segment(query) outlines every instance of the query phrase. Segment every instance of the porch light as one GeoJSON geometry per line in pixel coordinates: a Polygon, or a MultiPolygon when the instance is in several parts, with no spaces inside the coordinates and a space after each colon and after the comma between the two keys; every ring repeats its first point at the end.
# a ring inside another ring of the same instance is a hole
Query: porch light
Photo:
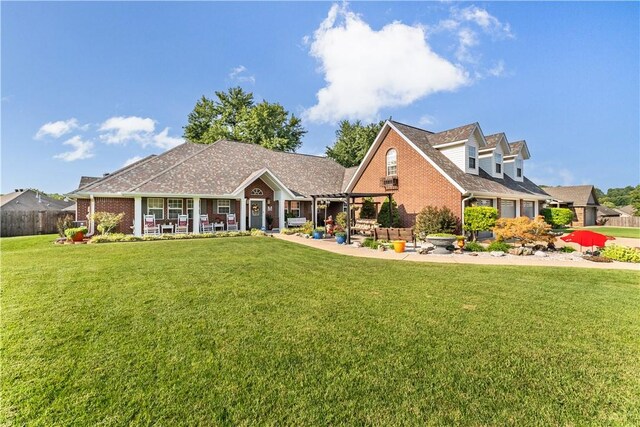
{"type": "Polygon", "coordinates": [[[266,199],[266,201],[267,205],[271,205],[271,200],[268,196],[266,199]]]}

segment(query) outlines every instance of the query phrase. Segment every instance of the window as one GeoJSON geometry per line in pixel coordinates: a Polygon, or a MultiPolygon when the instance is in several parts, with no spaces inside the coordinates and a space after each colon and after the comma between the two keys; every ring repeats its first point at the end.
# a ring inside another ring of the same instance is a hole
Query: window
{"type": "Polygon", "coordinates": [[[183,210],[183,200],[181,199],[168,199],[168,219],[170,219],[174,220],[178,219],[178,215],[182,214],[183,210]]]}
{"type": "Polygon", "coordinates": [[[156,220],[164,219],[164,198],[148,198],[147,201],[147,215],[154,215],[156,220]]]}
{"type": "Polygon", "coordinates": [[[471,169],[476,169],[476,147],[474,146],[469,146],[468,149],[468,168],[471,169]]]}
{"type": "Polygon", "coordinates": [[[497,174],[501,174],[502,172],[502,154],[497,153],[494,155],[495,161],[495,173],[497,174]]]}
{"type": "Polygon", "coordinates": [[[518,178],[522,178],[523,161],[520,159],[516,159],[515,166],[516,164],[516,177],[518,178]]]}
{"type": "Polygon", "coordinates": [[[301,217],[300,206],[300,202],[296,201],[291,201],[290,204],[290,212],[292,216],[293,217],[297,218],[301,217]]]}
{"type": "Polygon", "coordinates": [[[343,202],[342,208],[342,212],[346,213],[347,211],[347,203],[345,202],[343,202]]]}
{"type": "Polygon", "coordinates": [[[534,218],[534,202],[532,201],[523,201],[522,204],[522,215],[530,218],[534,218]]]}
{"type": "Polygon", "coordinates": [[[222,199],[217,201],[217,213],[220,214],[227,214],[231,213],[230,210],[230,200],[226,199],[222,199]]]}
{"type": "Polygon", "coordinates": [[[187,199],[187,214],[189,219],[193,219],[193,210],[194,206],[193,199],[187,199]]]}
{"type": "Polygon", "coordinates": [[[255,188],[251,190],[250,195],[253,196],[262,196],[264,194],[261,188],[255,188]]]}
{"type": "Polygon", "coordinates": [[[389,176],[396,176],[397,174],[397,153],[395,149],[392,149],[387,152],[386,157],[386,175],[389,176]]]}

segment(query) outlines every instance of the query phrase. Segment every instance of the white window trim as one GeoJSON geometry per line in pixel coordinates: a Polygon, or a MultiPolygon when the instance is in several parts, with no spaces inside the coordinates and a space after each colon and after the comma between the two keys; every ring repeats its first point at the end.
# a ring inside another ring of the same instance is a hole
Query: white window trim
{"type": "Polygon", "coordinates": [[[503,174],[503,158],[502,154],[498,153],[494,153],[494,174],[501,175],[503,174]],[[500,171],[496,170],[498,169],[498,164],[500,167],[500,171]]]}
{"type": "Polygon", "coordinates": [[[193,199],[187,199],[186,203],[186,207],[188,218],[191,219],[193,218],[193,214],[194,206],[193,199]],[[191,207],[188,206],[191,204],[191,207]]]}
{"type": "Polygon", "coordinates": [[[295,218],[299,218],[301,213],[301,202],[297,201],[290,201],[290,214],[293,215],[294,215],[294,211],[297,211],[297,216],[294,216],[295,218]],[[297,204],[297,208],[295,208],[291,207],[293,203],[295,203],[297,204]]]}
{"type": "Polygon", "coordinates": [[[152,215],[151,210],[161,210],[162,212],[161,216],[159,217],[156,216],[156,220],[164,220],[164,210],[165,212],[164,205],[164,198],[148,198],[147,201],[147,215],[152,215]],[[150,207],[150,201],[153,200],[161,200],[163,206],[159,207],[150,207]]]}
{"type": "Polygon", "coordinates": [[[397,176],[397,150],[394,148],[390,148],[387,152],[385,156],[386,176],[397,176]],[[394,156],[393,163],[390,163],[389,154],[393,152],[394,156]],[[395,169],[393,173],[390,173],[390,169],[391,167],[395,169]]]}
{"type": "Polygon", "coordinates": [[[263,190],[259,188],[253,188],[250,193],[250,196],[263,196],[264,194],[263,190]]]}
{"type": "Polygon", "coordinates": [[[173,219],[177,220],[179,215],[183,214],[184,203],[182,198],[171,198],[167,200],[167,208],[168,206],[167,215],[168,219],[175,220],[173,219]],[[171,202],[177,202],[175,201],[179,201],[180,207],[171,207],[171,202]],[[172,210],[174,213],[179,210],[176,217],[174,218],[171,217],[172,210]]]}
{"type": "Polygon", "coordinates": [[[515,162],[515,177],[519,179],[522,179],[523,177],[523,160],[521,159],[516,159],[515,162]],[[518,175],[518,169],[520,169],[520,175],[518,175]]]}
{"type": "Polygon", "coordinates": [[[227,214],[231,213],[231,201],[228,199],[218,199],[217,202],[217,214],[227,214]],[[221,207],[223,208],[227,208],[228,210],[228,212],[221,212],[220,209],[221,207]],[[227,204],[227,206],[221,206],[220,203],[221,202],[226,202],[227,204]]]}
{"type": "Polygon", "coordinates": [[[477,170],[478,166],[478,151],[476,147],[471,145],[468,146],[467,155],[467,168],[471,170],[477,170]],[[470,160],[474,158],[474,167],[470,167],[470,160]],[[472,157],[471,153],[471,150],[474,150],[475,152],[472,157]]]}

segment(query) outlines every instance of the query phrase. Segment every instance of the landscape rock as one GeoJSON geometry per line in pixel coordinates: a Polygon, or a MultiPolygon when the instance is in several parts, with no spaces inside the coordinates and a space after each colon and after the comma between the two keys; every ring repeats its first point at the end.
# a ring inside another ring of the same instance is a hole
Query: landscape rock
{"type": "Polygon", "coordinates": [[[522,255],[525,256],[529,256],[533,255],[534,252],[533,249],[529,248],[523,248],[523,252],[522,255]]]}
{"type": "Polygon", "coordinates": [[[519,256],[524,254],[524,248],[520,247],[517,247],[509,249],[508,253],[512,255],[516,255],[519,256]]]}
{"type": "Polygon", "coordinates": [[[541,257],[548,257],[548,254],[546,252],[540,251],[536,251],[534,254],[534,256],[541,257]]]}
{"type": "Polygon", "coordinates": [[[378,246],[377,250],[380,252],[384,252],[386,249],[383,245],[379,245],[381,246],[378,246]]]}
{"type": "Polygon", "coordinates": [[[476,256],[476,257],[480,255],[476,252],[472,252],[467,255],[472,256],[476,256]]]}
{"type": "Polygon", "coordinates": [[[501,257],[505,256],[505,253],[501,251],[494,251],[490,252],[490,255],[494,257],[501,257]]]}
{"type": "Polygon", "coordinates": [[[362,243],[358,241],[351,243],[351,246],[358,248],[362,247],[362,243]]]}

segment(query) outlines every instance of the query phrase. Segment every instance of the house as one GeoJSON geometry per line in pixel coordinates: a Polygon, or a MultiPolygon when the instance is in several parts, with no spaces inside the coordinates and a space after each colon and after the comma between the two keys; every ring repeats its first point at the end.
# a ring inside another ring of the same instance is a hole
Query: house
{"type": "Polygon", "coordinates": [[[544,191],[550,195],[551,199],[548,204],[550,206],[568,208],[574,212],[574,218],[571,224],[574,227],[579,227],[596,225],[598,207],[600,206],[597,199],[594,186],[592,185],[582,185],[578,186],[570,186],[544,187],[544,191]]]}
{"type": "MultiPolygon", "coordinates": [[[[335,215],[344,209],[344,196],[351,194],[370,194],[391,193],[398,205],[403,226],[412,227],[418,212],[426,205],[447,206],[462,220],[465,206],[479,205],[496,207],[501,217],[536,216],[541,206],[550,196],[524,176],[525,162],[530,156],[526,141],[509,142],[503,133],[485,137],[477,122],[438,133],[432,132],[393,121],[386,121],[359,167],[346,168],[325,157],[272,151],[254,144],[224,140],[208,145],[185,143],[162,154],[150,156],[103,177],[87,183],[70,194],[77,200],[78,218],[95,211],[125,212],[125,218],[118,231],[141,235],[144,214],[152,214],[160,223],[175,220],[179,214],[189,214],[191,229],[198,233],[200,213],[208,213],[210,220],[224,220],[227,214],[234,213],[239,217],[241,230],[264,227],[270,216],[275,229],[284,226],[285,215],[310,219],[324,215],[335,215]],[[324,212],[319,211],[313,202],[320,195],[334,195],[321,197],[329,202],[324,212]]],[[[382,202],[385,197],[377,197],[376,202],[382,202]]]]}
{"type": "Polygon", "coordinates": [[[597,206],[597,219],[599,223],[605,219],[617,217],[621,217],[621,213],[617,210],[612,208],[607,207],[608,206],[606,206],[601,205],[597,206]]]}
{"type": "Polygon", "coordinates": [[[0,223],[0,236],[4,237],[52,233],[57,233],[57,222],[59,218],[74,213],[64,211],[76,204],[72,201],[58,200],[33,190],[16,189],[15,191],[1,196],[0,201],[1,218],[0,223]]]}
{"type": "Polygon", "coordinates": [[[51,211],[58,212],[74,205],[73,201],[55,199],[44,194],[30,189],[16,189],[16,191],[0,196],[0,209],[3,211],[36,211],[34,212],[51,211]]]}
{"type": "Polygon", "coordinates": [[[628,205],[614,209],[619,212],[621,217],[631,217],[636,216],[635,211],[635,209],[633,205],[628,205]]]}

